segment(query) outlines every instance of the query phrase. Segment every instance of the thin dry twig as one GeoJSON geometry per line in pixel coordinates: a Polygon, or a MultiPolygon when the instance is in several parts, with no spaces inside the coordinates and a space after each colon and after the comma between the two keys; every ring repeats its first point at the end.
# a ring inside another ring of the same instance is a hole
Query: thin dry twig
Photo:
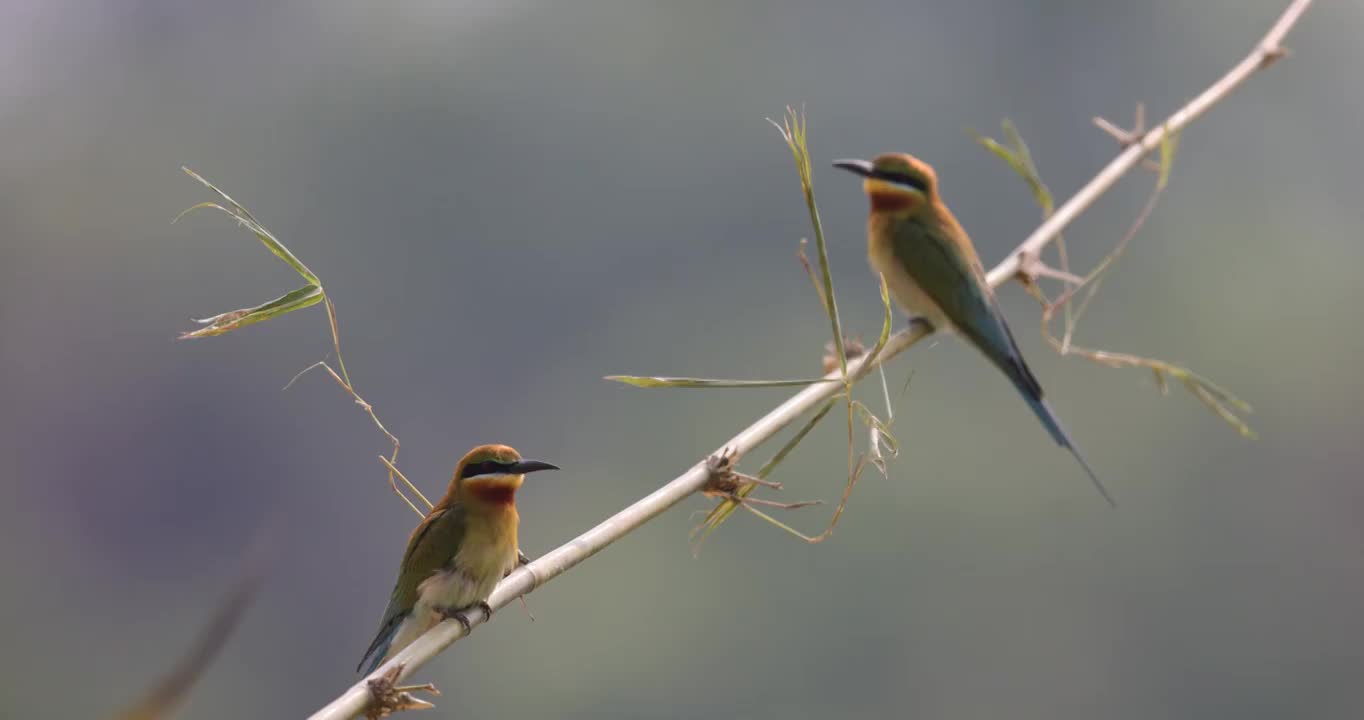
{"type": "MultiPolygon", "coordinates": [[[[1072,277],[1069,273],[1052,269],[1039,257],[1028,257],[1022,264],[1020,279],[1025,288],[1044,308],[1041,327],[1044,338],[1062,355],[1074,355],[1108,367],[1126,367],[1147,369],[1153,374],[1162,393],[1167,394],[1169,377],[1180,381],[1192,395],[1245,437],[1256,438],[1254,431],[1236,414],[1252,412],[1249,405],[1209,380],[1187,368],[1158,359],[1074,346],[1073,340],[1079,321],[1096,295],[1104,279],[1150,216],[1167,186],[1179,136],[1171,132],[1162,139],[1156,181],[1142,210],[1113,250],[1084,278],[1072,277]],[[1050,300],[1036,281],[1039,277],[1053,277],[1070,282],[1058,299],[1050,300]],[[1051,331],[1051,321],[1058,307],[1064,309],[1064,332],[1059,340],[1051,331]],[[1072,310],[1074,294],[1085,291],[1077,309],[1072,310]]],[[[1020,153],[1026,156],[1026,146],[1015,130],[1009,133],[1013,150],[1006,149],[998,143],[987,139],[986,144],[1003,158],[1035,188],[1044,186],[1030,158],[1025,162],[1019,162],[1014,155],[1020,153]]],[[[1045,218],[1050,214],[1051,206],[1049,199],[1039,198],[1045,218]]],[[[1121,143],[1131,143],[1130,134],[1118,138],[1121,143]]],[[[1061,262],[1065,266],[1068,258],[1062,253],[1061,262]]]]}
{"type": "MultiPolygon", "coordinates": [[[[253,307],[226,312],[196,321],[205,327],[180,334],[180,339],[204,338],[224,334],[248,325],[267,320],[323,302],[326,308],[333,349],[340,372],[332,368],[325,360],[309,366],[295,375],[285,387],[289,388],[303,375],[315,368],[323,367],[367,414],[394,447],[388,462],[396,465],[400,444],[398,439],[382,424],[371,405],[356,393],[345,365],[340,345],[338,320],[333,301],[325,291],[319,277],[243,206],[205,178],[186,167],[181,167],[184,172],[215,193],[222,202],[205,202],[197,204],[180,213],[173,222],[198,209],[216,209],[231,216],[239,225],[251,231],[265,247],[287,264],[307,282],[305,286],[273,300],[253,307]]],[[[390,487],[420,518],[426,514],[397,485],[394,475],[391,471],[388,476],[390,487]]],[[[406,487],[430,509],[431,504],[415,486],[403,478],[406,487]]]]}

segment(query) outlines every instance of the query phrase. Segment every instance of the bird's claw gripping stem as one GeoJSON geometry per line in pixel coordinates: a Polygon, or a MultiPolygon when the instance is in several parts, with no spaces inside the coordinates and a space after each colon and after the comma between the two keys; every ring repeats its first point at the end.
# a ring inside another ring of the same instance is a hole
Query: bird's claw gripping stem
{"type": "Polygon", "coordinates": [[[465,635],[472,633],[472,625],[466,614],[468,609],[476,607],[482,609],[485,614],[485,620],[491,618],[493,611],[490,605],[484,600],[463,608],[441,608],[439,612],[444,619],[450,619],[454,620],[462,626],[465,635]]]}

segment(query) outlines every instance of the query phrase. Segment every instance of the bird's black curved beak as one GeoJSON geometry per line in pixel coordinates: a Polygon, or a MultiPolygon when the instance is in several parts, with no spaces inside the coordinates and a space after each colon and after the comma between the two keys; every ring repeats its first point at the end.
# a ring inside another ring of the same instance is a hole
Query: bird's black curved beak
{"type": "Polygon", "coordinates": [[[839,168],[843,169],[863,177],[872,177],[875,171],[872,163],[864,160],[856,159],[842,159],[832,162],[833,166],[839,168]]]}
{"type": "Polygon", "coordinates": [[[524,474],[544,470],[559,470],[560,468],[552,464],[536,460],[521,460],[511,466],[509,470],[511,474],[524,474]]]}

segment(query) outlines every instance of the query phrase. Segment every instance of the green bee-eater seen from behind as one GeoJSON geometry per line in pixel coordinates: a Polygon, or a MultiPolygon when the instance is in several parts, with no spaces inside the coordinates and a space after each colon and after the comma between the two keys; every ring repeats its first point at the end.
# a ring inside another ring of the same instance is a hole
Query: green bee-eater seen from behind
{"type": "Polygon", "coordinates": [[[938,330],[956,330],[977,348],[1010,379],[1059,446],[1069,450],[1110,505],[1115,502],[1074,445],[1045,401],[1040,385],[1024,361],[985,277],[985,273],[968,235],[938,196],[937,179],[932,167],[909,154],[893,153],[878,155],[873,161],[839,160],[833,165],[865,178],[863,186],[871,204],[868,224],[869,260],[872,268],[884,277],[890,293],[907,312],[938,330]]]}

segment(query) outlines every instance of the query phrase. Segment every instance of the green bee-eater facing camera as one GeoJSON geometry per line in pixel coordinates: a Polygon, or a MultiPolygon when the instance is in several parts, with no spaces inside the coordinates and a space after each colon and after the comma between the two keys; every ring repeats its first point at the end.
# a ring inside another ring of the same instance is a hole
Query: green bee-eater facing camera
{"type": "Polygon", "coordinates": [[[555,465],[533,460],[523,460],[515,449],[504,445],[482,445],[473,449],[459,461],[444,497],[436,503],[410,536],[391,597],[376,635],[357,668],[368,673],[444,619],[452,618],[469,627],[461,611],[480,605],[491,616],[486,601],[499,581],[518,564],[517,532],[519,519],[515,506],[515,494],[524,481],[525,473],[558,469],[555,465]]]}
{"type": "Polygon", "coordinates": [[[954,330],[966,338],[1010,379],[1058,445],[1070,451],[1111,506],[1114,501],[1067,435],[1043,397],[1043,390],[1023,359],[986,279],[985,273],[967,233],[939,197],[936,174],[930,165],[908,154],[890,153],[877,156],[873,161],[839,160],[833,165],[864,177],[863,188],[869,199],[868,248],[870,265],[884,277],[892,297],[913,317],[929,324],[934,330],[954,330]]]}

